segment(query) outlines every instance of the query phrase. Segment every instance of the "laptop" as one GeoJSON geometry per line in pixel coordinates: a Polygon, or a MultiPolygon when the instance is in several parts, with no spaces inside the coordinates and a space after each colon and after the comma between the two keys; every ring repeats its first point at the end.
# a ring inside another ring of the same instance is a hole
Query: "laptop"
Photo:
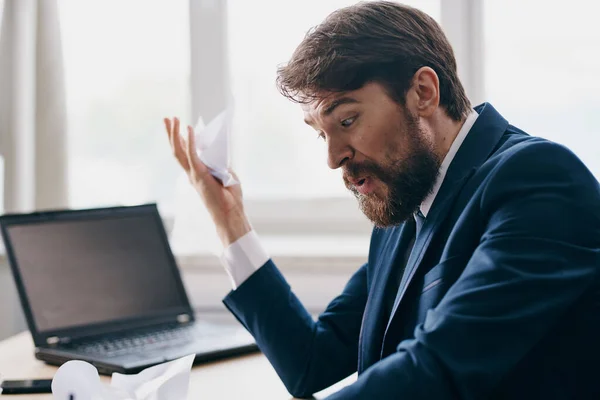
{"type": "Polygon", "coordinates": [[[239,325],[215,324],[197,318],[186,294],[156,203],[138,206],[77,210],[62,210],[0,216],[0,226],[8,258],[35,347],[35,357],[50,364],[59,365],[70,360],[84,360],[94,365],[101,374],[122,373],[135,373],[147,367],[194,353],[196,363],[258,351],[252,336],[239,325]]]}

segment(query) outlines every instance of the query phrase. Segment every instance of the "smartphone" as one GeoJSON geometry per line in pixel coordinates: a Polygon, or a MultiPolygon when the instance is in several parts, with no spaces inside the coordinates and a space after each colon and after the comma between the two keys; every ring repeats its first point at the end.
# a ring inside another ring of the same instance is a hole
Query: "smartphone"
{"type": "Polygon", "coordinates": [[[51,393],[51,389],[52,379],[34,379],[32,380],[5,380],[0,382],[0,393],[4,395],[5,394],[20,394],[43,393],[51,393]]]}

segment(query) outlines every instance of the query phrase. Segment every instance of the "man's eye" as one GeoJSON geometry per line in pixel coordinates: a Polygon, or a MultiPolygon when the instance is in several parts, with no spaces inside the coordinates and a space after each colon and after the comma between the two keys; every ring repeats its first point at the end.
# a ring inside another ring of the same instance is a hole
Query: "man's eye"
{"type": "Polygon", "coordinates": [[[355,121],[356,117],[352,117],[341,121],[341,125],[344,127],[348,127],[355,121]]]}

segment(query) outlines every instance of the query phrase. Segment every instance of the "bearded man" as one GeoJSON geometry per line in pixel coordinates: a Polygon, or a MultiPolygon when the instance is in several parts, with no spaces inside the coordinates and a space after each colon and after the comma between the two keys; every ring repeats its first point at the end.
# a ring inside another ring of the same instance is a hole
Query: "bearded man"
{"type": "MultiPolygon", "coordinates": [[[[281,93],[302,105],[306,123],[315,129],[327,144],[329,168],[342,168],[345,185],[355,194],[363,212],[374,224],[367,263],[358,269],[341,293],[315,321],[303,307],[261,245],[244,212],[240,186],[224,188],[197,157],[191,127],[187,142],[180,137],[178,120],[165,120],[174,152],[210,212],[225,248],[223,260],[235,288],[223,301],[254,337],[292,395],[305,398],[358,370],[358,381],[332,395],[330,399],[600,399],[600,190],[597,180],[577,157],[565,147],[530,135],[511,125],[488,102],[472,108],[459,79],[453,50],[437,22],[421,11],[393,2],[378,1],[359,4],[336,11],[306,35],[289,62],[279,70],[278,83],[281,93]]],[[[536,96],[527,87],[514,96],[536,96]]]]}

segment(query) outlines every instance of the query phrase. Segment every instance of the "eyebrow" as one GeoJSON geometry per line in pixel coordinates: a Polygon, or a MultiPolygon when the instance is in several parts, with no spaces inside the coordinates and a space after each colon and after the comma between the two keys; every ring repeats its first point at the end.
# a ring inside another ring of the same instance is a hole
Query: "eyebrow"
{"type": "Polygon", "coordinates": [[[349,97],[342,97],[335,100],[330,104],[326,107],[322,113],[323,116],[327,116],[331,114],[337,107],[343,104],[349,104],[360,103],[356,99],[349,97]]]}
{"type": "MultiPolygon", "coordinates": [[[[331,102],[321,113],[322,116],[327,116],[331,115],[336,108],[341,105],[346,104],[353,104],[360,103],[359,101],[353,98],[349,97],[341,97],[331,102]]],[[[304,122],[309,125],[312,125],[312,121],[305,119],[304,122]]]]}

